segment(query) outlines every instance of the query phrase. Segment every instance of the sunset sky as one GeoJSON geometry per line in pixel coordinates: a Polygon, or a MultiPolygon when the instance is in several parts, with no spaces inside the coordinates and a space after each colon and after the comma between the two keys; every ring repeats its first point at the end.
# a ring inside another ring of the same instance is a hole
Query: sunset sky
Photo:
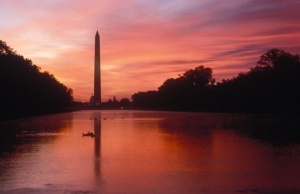
{"type": "Polygon", "coordinates": [[[13,0],[0,0],[0,40],[4,41],[18,53],[31,60],[44,71],[50,71],[60,82],[73,89],[75,100],[88,101],[93,92],[94,48],[94,39],[97,29],[100,33],[101,51],[102,101],[106,101],[114,96],[119,100],[126,97],[130,99],[132,94],[141,91],[156,90],[167,78],[174,78],[186,71],[200,65],[212,68],[214,77],[218,81],[236,76],[240,72],[245,72],[255,65],[260,55],[273,48],[282,49],[293,54],[300,53],[300,0],[125,0],[13,0]]]}

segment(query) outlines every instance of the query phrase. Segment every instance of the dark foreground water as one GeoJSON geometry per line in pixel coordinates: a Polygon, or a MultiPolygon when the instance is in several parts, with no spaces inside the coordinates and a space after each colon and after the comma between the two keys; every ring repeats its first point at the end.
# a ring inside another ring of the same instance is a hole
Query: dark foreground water
{"type": "Polygon", "coordinates": [[[81,111],[10,122],[0,123],[1,146],[0,159],[0,193],[300,193],[300,169],[299,122],[298,117],[259,116],[228,114],[183,113],[139,111],[81,111]],[[93,131],[96,137],[82,137],[82,132],[93,131]]]}

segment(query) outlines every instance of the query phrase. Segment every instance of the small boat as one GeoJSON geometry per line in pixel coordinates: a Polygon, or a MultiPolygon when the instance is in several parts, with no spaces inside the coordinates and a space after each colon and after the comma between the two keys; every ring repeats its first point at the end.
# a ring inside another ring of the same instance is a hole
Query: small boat
{"type": "Polygon", "coordinates": [[[95,136],[94,133],[88,131],[87,133],[82,133],[82,136],[87,136],[94,137],[95,136]]]}

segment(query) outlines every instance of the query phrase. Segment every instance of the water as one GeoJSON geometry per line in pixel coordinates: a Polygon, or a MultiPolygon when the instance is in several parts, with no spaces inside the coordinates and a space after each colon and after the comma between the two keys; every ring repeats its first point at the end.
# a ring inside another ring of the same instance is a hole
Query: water
{"type": "Polygon", "coordinates": [[[0,130],[15,130],[16,134],[2,133],[2,151],[0,155],[0,193],[300,193],[300,148],[297,133],[293,134],[299,128],[295,125],[299,118],[283,118],[276,116],[257,116],[230,114],[186,113],[138,111],[99,111],[84,111],[46,116],[11,122],[0,123],[0,130]],[[93,131],[96,137],[82,137],[82,132],[93,131]],[[281,130],[290,130],[290,136],[277,132],[281,130]],[[271,130],[274,135],[269,135],[271,130]]]}

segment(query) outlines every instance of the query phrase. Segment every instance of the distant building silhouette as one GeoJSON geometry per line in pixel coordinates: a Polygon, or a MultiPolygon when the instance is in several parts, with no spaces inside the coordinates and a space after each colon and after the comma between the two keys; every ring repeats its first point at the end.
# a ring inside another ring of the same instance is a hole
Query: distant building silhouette
{"type": "Polygon", "coordinates": [[[100,105],[101,103],[101,76],[100,59],[100,37],[98,31],[97,32],[95,38],[95,59],[94,76],[94,94],[91,98],[90,103],[92,105],[100,105]]]}
{"type": "Polygon", "coordinates": [[[94,95],[92,93],[92,96],[90,98],[90,105],[94,105],[95,104],[94,99],[94,95]]]}

